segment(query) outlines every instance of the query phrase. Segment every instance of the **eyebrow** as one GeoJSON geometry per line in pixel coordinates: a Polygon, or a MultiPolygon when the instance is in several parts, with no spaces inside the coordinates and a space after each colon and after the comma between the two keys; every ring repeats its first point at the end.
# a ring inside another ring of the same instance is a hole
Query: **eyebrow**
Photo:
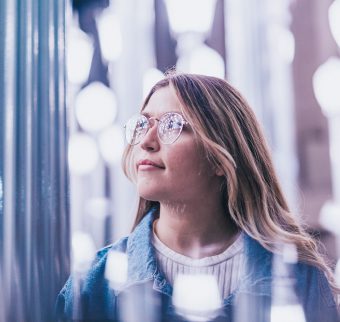
{"type": "MultiPolygon", "coordinates": [[[[159,117],[167,113],[175,113],[179,114],[183,116],[182,112],[174,111],[167,111],[169,112],[165,112],[159,115],[158,117],[159,117]]],[[[149,113],[150,112],[145,112],[143,111],[139,114],[146,116],[148,118],[149,118],[154,116],[149,113]]]]}
{"type": "Polygon", "coordinates": [[[143,112],[142,110],[141,115],[143,115],[149,118],[149,117],[153,117],[152,116],[150,113],[146,112],[143,112]]]}

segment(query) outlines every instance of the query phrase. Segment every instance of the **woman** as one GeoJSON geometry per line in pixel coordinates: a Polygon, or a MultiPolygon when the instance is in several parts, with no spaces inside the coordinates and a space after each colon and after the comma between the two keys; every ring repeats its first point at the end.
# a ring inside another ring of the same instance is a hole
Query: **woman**
{"type": "MultiPolygon", "coordinates": [[[[331,271],[318,251],[316,243],[302,228],[295,215],[290,212],[278,182],[266,144],[254,114],[240,94],[226,81],[209,76],[171,73],[152,88],[144,103],[140,115],[131,119],[126,126],[126,135],[129,144],[123,158],[123,165],[126,175],[136,184],[140,199],[133,231],[129,236],[100,251],[83,285],[81,296],[82,318],[92,320],[120,320],[120,298],[125,294],[141,294],[140,289],[151,285],[153,299],[159,294],[161,304],[157,306],[161,315],[158,320],[181,320],[171,303],[174,280],[179,273],[197,273],[214,275],[223,301],[222,309],[215,320],[232,321],[270,321],[271,304],[275,305],[274,288],[275,273],[272,254],[280,254],[281,245],[294,245],[298,255],[298,264],[286,266],[296,282],[293,286],[296,302],[301,304],[307,321],[338,321],[335,299],[340,295],[331,271]],[[128,258],[128,281],[118,290],[112,290],[104,276],[105,265],[108,254],[113,250],[125,252],[128,258]]],[[[57,309],[60,319],[72,318],[72,283],[70,279],[58,297],[57,309]]],[[[137,295],[135,303],[140,303],[144,299],[137,295]]]]}

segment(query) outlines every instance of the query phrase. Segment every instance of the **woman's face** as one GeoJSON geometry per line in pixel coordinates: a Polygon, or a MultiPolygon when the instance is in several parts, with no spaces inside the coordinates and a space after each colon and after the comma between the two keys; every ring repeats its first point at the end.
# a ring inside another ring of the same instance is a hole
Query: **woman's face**
{"type": "MultiPolygon", "coordinates": [[[[152,126],[148,131],[139,144],[133,147],[132,154],[137,175],[136,182],[139,195],[145,199],[154,201],[165,202],[191,202],[197,200],[201,201],[203,197],[219,188],[221,184],[221,178],[216,175],[215,171],[209,163],[202,148],[195,139],[190,125],[185,125],[179,137],[173,144],[163,144],[159,139],[157,133],[158,121],[151,122],[152,126]],[[145,165],[138,165],[143,160],[148,160],[159,166],[145,165]]],[[[171,87],[167,86],[156,91],[152,96],[142,112],[142,114],[159,119],[165,112],[177,112],[183,115],[180,102],[176,95],[175,90],[171,87]]]]}

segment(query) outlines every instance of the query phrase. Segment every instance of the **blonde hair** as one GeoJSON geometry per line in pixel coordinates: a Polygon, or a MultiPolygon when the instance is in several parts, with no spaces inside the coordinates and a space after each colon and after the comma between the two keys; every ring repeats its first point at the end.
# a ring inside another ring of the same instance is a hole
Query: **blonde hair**
{"type": "MultiPolygon", "coordinates": [[[[333,273],[318,249],[318,244],[303,228],[296,215],[291,213],[281,189],[275,172],[269,151],[260,127],[253,112],[240,93],[227,82],[218,78],[200,75],[178,74],[172,72],[154,86],[145,100],[142,109],[147,105],[154,92],[163,87],[172,86],[182,104],[186,120],[192,125],[194,133],[204,148],[208,158],[213,166],[223,171],[225,179],[223,190],[227,209],[231,218],[238,227],[256,240],[269,251],[278,252],[278,245],[285,243],[293,243],[297,248],[299,261],[315,266],[324,272],[335,295],[340,294],[340,290],[335,283],[333,273]]],[[[152,206],[159,206],[157,202],[146,200],[140,197],[134,228],[152,206]]],[[[134,177],[131,156],[132,147],[128,146],[124,153],[122,164],[125,173],[130,179],[134,177]]]]}

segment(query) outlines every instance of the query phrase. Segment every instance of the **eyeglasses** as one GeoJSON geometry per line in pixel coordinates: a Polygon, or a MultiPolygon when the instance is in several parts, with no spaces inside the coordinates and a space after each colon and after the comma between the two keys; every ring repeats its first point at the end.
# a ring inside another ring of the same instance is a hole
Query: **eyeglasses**
{"type": "Polygon", "coordinates": [[[182,132],[183,126],[189,124],[183,117],[181,114],[174,112],[167,112],[158,119],[153,117],[149,117],[149,118],[144,115],[135,115],[128,121],[124,127],[125,129],[125,134],[127,142],[131,145],[135,145],[141,142],[142,138],[145,136],[148,131],[152,126],[151,121],[156,120],[158,121],[157,131],[158,137],[163,144],[171,144],[175,142],[178,138],[182,132]]]}

